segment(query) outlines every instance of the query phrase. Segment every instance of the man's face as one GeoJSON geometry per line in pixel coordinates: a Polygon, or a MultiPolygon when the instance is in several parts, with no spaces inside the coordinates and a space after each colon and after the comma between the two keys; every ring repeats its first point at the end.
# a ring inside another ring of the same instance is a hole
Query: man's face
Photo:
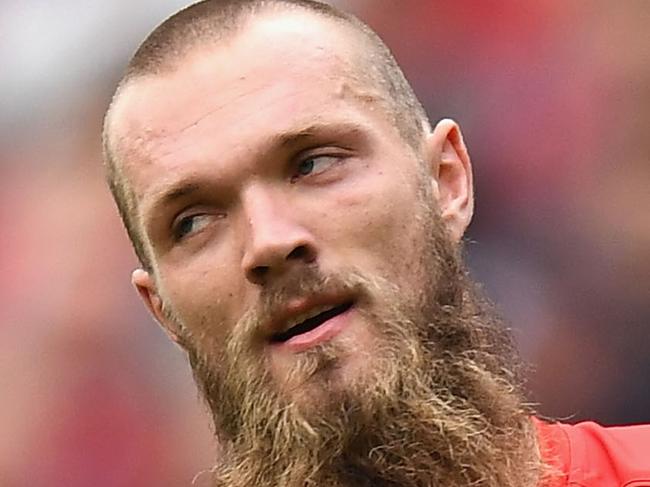
{"type": "Polygon", "coordinates": [[[237,322],[247,313],[263,310],[258,329],[251,331],[251,348],[282,388],[304,351],[329,341],[340,343],[340,373],[342,382],[372,366],[376,337],[375,329],[361,314],[378,305],[367,292],[326,285],[308,295],[296,288],[295,281],[308,270],[321,276],[336,276],[351,272],[385,279],[401,290],[405,308],[418,304],[426,279],[421,261],[426,240],[422,230],[430,227],[433,185],[425,171],[426,163],[403,141],[378,101],[379,94],[353,76],[352,56],[341,37],[323,28],[320,36],[306,30],[295,15],[284,19],[255,22],[226,49],[201,49],[172,73],[139,82],[127,92],[121,122],[125,136],[122,151],[131,154],[124,170],[137,199],[138,220],[153,257],[156,290],[169,310],[206,354],[217,353],[237,322]],[[272,293],[280,297],[268,304],[272,293]]]}
{"type": "MultiPolygon", "coordinates": [[[[218,434],[234,456],[261,469],[290,460],[291,466],[268,482],[274,486],[290,469],[297,486],[307,474],[295,466],[326,463],[321,454],[342,454],[349,439],[360,458],[383,442],[398,444],[404,431],[414,431],[413,445],[429,445],[429,451],[450,451],[462,461],[469,437],[486,427],[479,419],[507,403],[512,413],[499,416],[516,424],[495,430],[506,439],[519,422],[519,403],[510,397],[510,386],[475,361],[484,351],[490,358],[495,350],[473,349],[472,336],[492,336],[474,329],[479,312],[473,306],[457,256],[457,243],[471,216],[471,181],[467,156],[455,124],[443,122],[423,141],[421,152],[407,145],[391,122],[380,100],[382,94],[356,77],[350,35],[343,35],[330,23],[294,13],[258,18],[224,46],[197,49],[172,72],[136,81],[123,93],[114,116],[114,142],[125,160],[122,170],[136,198],[136,219],[153,261],[153,272],[135,271],[133,281],[155,316],[188,351],[198,380],[215,416],[218,434]],[[359,440],[352,429],[391,420],[394,414],[404,422],[392,429],[399,437],[359,440]],[[437,434],[449,426],[449,436],[437,434]]],[[[477,469],[476,478],[493,474],[493,450],[484,449],[485,470],[477,469]]],[[[438,455],[423,471],[441,468],[438,455]]],[[[243,474],[237,484],[230,475],[229,485],[250,485],[243,474]]],[[[321,477],[321,485],[338,485],[332,477],[321,477]]],[[[401,449],[400,459],[413,455],[401,449]]]]}

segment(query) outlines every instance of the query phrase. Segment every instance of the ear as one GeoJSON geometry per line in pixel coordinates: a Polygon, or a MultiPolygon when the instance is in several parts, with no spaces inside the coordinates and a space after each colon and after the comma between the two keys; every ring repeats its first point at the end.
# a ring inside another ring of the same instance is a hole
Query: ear
{"type": "Polygon", "coordinates": [[[173,320],[165,310],[163,301],[160,296],[153,278],[150,273],[142,269],[137,269],[133,271],[131,281],[145,305],[153,317],[165,331],[171,340],[182,347],[181,335],[178,324],[173,320]]]}
{"type": "Polygon", "coordinates": [[[433,194],[437,201],[438,209],[451,237],[455,241],[460,241],[472,218],[474,206],[473,181],[471,163],[460,129],[457,123],[449,119],[444,119],[439,122],[427,139],[427,156],[430,163],[433,190],[433,194]]]}

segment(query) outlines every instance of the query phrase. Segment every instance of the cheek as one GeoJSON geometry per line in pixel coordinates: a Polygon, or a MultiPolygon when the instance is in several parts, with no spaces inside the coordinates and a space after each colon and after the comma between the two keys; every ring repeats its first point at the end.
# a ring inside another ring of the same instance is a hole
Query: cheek
{"type": "Polygon", "coordinates": [[[393,270],[397,267],[403,270],[415,263],[423,237],[422,232],[422,223],[417,217],[421,211],[418,197],[413,184],[398,177],[389,178],[382,174],[377,174],[364,188],[357,187],[354,191],[339,195],[330,211],[330,218],[335,228],[332,234],[336,240],[336,245],[342,253],[350,254],[350,258],[354,258],[355,263],[363,263],[367,261],[380,269],[393,270]]]}
{"type": "Polygon", "coordinates": [[[176,269],[168,271],[167,275],[175,276],[173,280],[168,280],[164,282],[166,294],[174,312],[184,325],[194,337],[214,340],[221,342],[232,325],[233,308],[236,301],[235,297],[238,292],[236,282],[232,277],[232,269],[228,266],[202,265],[198,262],[193,261],[191,265],[181,270],[176,269]]]}

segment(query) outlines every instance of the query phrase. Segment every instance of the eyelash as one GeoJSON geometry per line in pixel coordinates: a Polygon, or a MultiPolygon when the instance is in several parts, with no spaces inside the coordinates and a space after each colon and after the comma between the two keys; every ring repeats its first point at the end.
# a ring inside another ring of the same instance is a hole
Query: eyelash
{"type": "MultiPolygon", "coordinates": [[[[221,219],[225,218],[225,214],[212,215],[208,213],[197,213],[193,214],[189,214],[181,218],[173,225],[172,232],[172,237],[175,242],[179,242],[183,240],[198,230],[190,230],[183,233],[182,227],[188,222],[193,222],[195,219],[212,217],[216,219],[221,219]]],[[[211,222],[207,222],[206,225],[210,223],[211,222]]]]}
{"type": "Polygon", "coordinates": [[[172,230],[172,234],[174,241],[178,241],[182,240],[191,233],[191,230],[186,231],[185,232],[183,228],[186,223],[190,223],[196,218],[201,215],[189,215],[182,218],[174,225],[172,230]]]}
{"type": "Polygon", "coordinates": [[[313,176],[317,176],[325,172],[333,167],[337,165],[345,158],[341,155],[323,154],[314,154],[306,157],[302,158],[297,162],[296,167],[296,174],[292,175],[291,182],[295,183],[298,179],[313,176]],[[314,173],[314,168],[315,164],[312,165],[308,173],[301,173],[301,167],[305,162],[317,160],[318,159],[332,159],[332,164],[325,169],[319,172],[314,173]]]}
{"type": "MultiPolygon", "coordinates": [[[[333,167],[338,165],[345,159],[345,155],[324,153],[322,154],[313,154],[299,159],[297,163],[295,172],[291,179],[292,184],[302,178],[315,177],[326,172],[333,167]],[[327,159],[331,160],[331,164],[325,169],[318,172],[314,172],[314,168],[315,164],[313,164],[308,173],[301,173],[301,165],[309,161],[317,160],[320,159],[327,159]]],[[[197,213],[185,215],[181,218],[176,220],[172,227],[172,237],[174,242],[180,242],[197,231],[190,230],[183,233],[183,227],[187,222],[191,223],[195,219],[206,217],[210,217],[211,213],[197,213]]],[[[217,219],[225,218],[224,214],[213,215],[217,219]]]]}

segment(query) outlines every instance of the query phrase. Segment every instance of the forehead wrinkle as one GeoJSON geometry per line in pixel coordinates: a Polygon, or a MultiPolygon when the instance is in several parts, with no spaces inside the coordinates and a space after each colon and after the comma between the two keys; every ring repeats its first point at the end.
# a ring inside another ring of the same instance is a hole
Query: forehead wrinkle
{"type": "MultiPolygon", "coordinates": [[[[234,99],[219,104],[193,122],[183,126],[176,132],[166,134],[164,130],[156,131],[150,130],[132,139],[131,147],[137,161],[131,163],[151,163],[157,160],[167,159],[189,147],[195,146],[196,142],[188,139],[186,143],[170,145],[182,138],[184,134],[199,126],[203,122],[216,115],[238,100],[258,92],[269,86],[265,85],[247,90],[237,95],[234,99]],[[161,147],[166,148],[161,151],[155,150],[161,147]]],[[[381,102],[379,95],[368,90],[363,91],[346,80],[342,80],[332,94],[334,99],[352,99],[365,104],[373,104],[381,102]]],[[[299,97],[308,92],[312,88],[305,86],[293,91],[279,93],[271,100],[261,109],[267,111],[290,98],[299,97]]],[[[245,124],[251,117],[258,116],[259,112],[251,112],[242,117],[238,118],[237,124],[245,124]]],[[[320,114],[317,114],[301,124],[308,126],[317,124],[321,118],[320,114]]],[[[271,145],[266,141],[261,145],[266,146],[271,145]]]]}
{"type": "MultiPolygon", "coordinates": [[[[329,131],[333,133],[339,131],[354,133],[364,132],[364,125],[357,122],[330,121],[316,122],[312,120],[286,131],[270,135],[260,143],[256,151],[261,156],[253,156],[254,159],[270,153],[274,153],[279,150],[286,150],[298,144],[304,139],[314,137],[321,133],[329,131]]],[[[141,211],[145,221],[161,209],[179,199],[200,190],[201,185],[200,180],[201,176],[193,172],[181,176],[177,178],[171,177],[162,182],[142,197],[141,211]]]]}
{"type": "MultiPolygon", "coordinates": [[[[317,15],[297,9],[269,5],[254,15],[245,15],[237,29],[225,32],[220,36],[207,38],[189,44],[187,49],[170,58],[166,64],[169,69],[162,72],[151,73],[145,77],[159,78],[179,71],[193,58],[206,59],[204,48],[208,47],[219,52],[231,53],[237,49],[236,44],[245,45],[248,38],[246,33],[252,31],[270,32],[273,37],[282,34],[275,26],[286,23],[290,34],[296,25],[303,26],[305,22],[328,27],[323,36],[308,35],[304,44],[312,48],[309,57],[314,58],[320,64],[324,61],[331,66],[333,62],[347,69],[342,70],[347,78],[368,90],[372,87],[373,95],[361,94],[359,99],[366,102],[381,102],[390,109],[390,101],[386,99],[387,94],[385,88],[370,74],[375,63],[373,50],[366,47],[369,42],[365,35],[348,25],[337,20],[317,15]],[[338,31],[336,36],[331,35],[332,30],[338,31]],[[191,45],[193,52],[188,51],[191,45]]],[[[202,120],[198,119],[181,128],[181,131],[188,130],[202,120]]],[[[263,39],[262,48],[273,44],[263,39]]],[[[224,106],[213,108],[214,112],[218,112],[224,106]]],[[[202,117],[209,117],[211,113],[207,113],[202,117]]],[[[247,96],[245,92],[237,97],[247,96]]],[[[305,32],[299,30],[299,36],[305,32]]]]}
{"type": "MultiPolygon", "coordinates": [[[[346,51],[338,38],[333,40],[326,38],[311,46],[308,56],[300,59],[300,63],[293,66],[294,70],[304,68],[307,63],[328,67],[323,74],[326,78],[342,80],[337,93],[342,98],[354,98],[364,103],[377,104],[388,109],[385,90],[376,83],[365,71],[362,73],[359,66],[368,64],[368,60],[361,56],[359,47],[346,51]]],[[[247,29],[241,28],[233,35],[228,37],[226,45],[204,45],[182,60],[177,59],[173,70],[162,75],[149,76],[158,79],[181,73],[184,66],[194,62],[199,69],[202,63],[212,63],[225,52],[226,57],[236,55],[231,51],[237,49],[236,44],[246,47],[245,30],[252,29],[257,25],[275,17],[282,21],[286,19],[277,12],[269,11],[268,16],[249,19],[245,24],[247,29]],[[214,51],[206,57],[206,49],[214,51]]],[[[201,124],[201,122],[221,112],[228,106],[247,96],[252,95],[268,87],[268,82],[242,91],[235,83],[232,87],[226,87],[225,91],[241,91],[230,100],[219,104],[197,118],[176,130],[173,137],[179,137],[201,124]]],[[[157,141],[168,137],[163,128],[159,131],[147,126],[144,133],[132,140],[134,148],[140,149],[140,159],[154,158],[151,149],[157,141]]],[[[354,45],[367,43],[365,38],[346,26],[334,22],[334,26],[347,38],[354,38],[361,42],[351,42],[354,45]]],[[[319,19],[309,15],[309,20],[321,23],[331,23],[331,19],[319,19]]],[[[183,148],[179,147],[158,155],[162,157],[166,157],[183,148]]],[[[266,107],[282,101],[285,95],[281,94],[266,107]]],[[[291,93],[296,97],[309,88],[291,93]]],[[[255,74],[249,70],[248,78],[255,74]]],[[[294,12],[299,16],[305,14],[301,12],[294,12]]],[[[240,79],[245,80],[247,76],[243,75],[240,79]]],[[[208,44],[214,42],[207,40],[208,44]]],[[[138,77],[132,81],[138,81],[138,77]]]]}
{"type": "MultiPolygon", "coordinates": [[[[266,86],[258,86],[242,92],[236,95],[234,99],[218,104],[199,117],[194,121],[179,128],[176,134],[177,137],[197,126],[203,121],[220,112],[227,108],[230,104],[235,103],[245,97],[259,92],[266,88],[266,86]]],[[[164,138],[165,134],[161,134],[154,137],[158,138],[164,138]]]]}
{"type": "MultiPolygon", "coordinates": [[[[361,55],[359,46],[343,52],[338,40],[335,45],[331,40],[325,39],[313,46],[307,61],[326,67],[320,75],[324,78],[341,80],[332,92],[340,99],[354,99],[362,103],[379,106],[385,113],[390,111],[390,103],[386,98],[387,94],[383,88],[362,66],[367,66],[372,61],[361,55]]],[[[168,157],[178,151],[184,149],[185,145],[157,154],[152,150],[158,141],[170,136],[163,130],[157,131],[150,126],[139,130],[122,132],[121,144],[132,157],[124,158],[130,167],[139,164],[150,164],[159,157],[168,157]],[[136,137],[131,135],[140,132],[136,137]]],[[[179,137],[196,127],[209,118],[222,112],[229,104],[267,88],[268,82],[260,86],[254,86],[235,95],[233,99],[215,106],[195,120],[180,127],[174,137],[179,137]]],[[[192,59],[181,61],[172,72],[166,73],[161,77],[174,76],[192,59]]],[[[344,29],[346,38],[362,39],[361,44],[366,43],[365,39],[357,33],[344,29]]],[[[286,93],[278,96],[272,103],[265,106],[267,108],[285,99],[286,93]]],[[[205,50],[195,52],[193,56],[205,58],[205,50]]],[[[305,63],[294,64],[293,69],[304,69],[305,63]]],[[[294,90],[290,95],[297,96],[309,88],[298,91],[294,90]]],[[[241,33],[235,37],[245,40],[241,33]]],[[[161,75],[151,76],[160,79],[161,75]]],[[[246,122],[247,118],[238,120],[246,122]]],[[[355,46],[361,43],[351,43],[355,46]]],[[[237,89],[237,84],[233,85],[237,89]]]]}
{"type": "MultiPolygon", "coordinates": [[[[300,144],[303,140],[315,137],[322,133],[335,133],[344,132],[357,134],[364,131],[365,126],[357,121],[337,120],[312,118],[296,124],[292,127],[276,133],[269,134],[254,147],[249,146],[257,155],[251,156],[256,159],[280,151],[289,149],[300,144]]],[[[148,193],[158,200],[165,201],[186,195],[188,191],[196,190],[198,186],[196,181],[199,177],[193,169],[189,174],[181,175],[177,178],[168,178],[148,193]]]]}
{"type": "MultiPolygon", "coordinates": [[[[288,150],[302,139],[317,135],[326,131],[334,132],[338,131],[357,132],[364,130],[364,124],[356,120],[352,121],[344,115],[335,119],[318,114],[314,117],[310,117],[297,122],[291,127],[286,127],[283,131],[269,134],[263,139],[257,141],[254,145],[250,143],[245,144],[248,160],[252,161],[264,157],[270,153],[279,150],[288,150]]],[[[195,167],[188,168],[188,172],[184,174],[176,170],[167,172],[174,175],[166,178],[154,187],[144,188],[140,191],[131,190],[137,222],[147,235],[146,228],[148,220],[166,204],[178,192],[185,193],[185,187],[198,186],[197,180],[202,177],[196,174],[195,167]]],[[[345,97],[353,95],[357,99],[367,103],[369,99],[376,100],[376,98],[360,94],[347,85],[343,83],[341,91],[345,97]]],[[[142,159],[138,160],[132,159],[127,163],[131,166],[146,162],[142,159]]],[[[160,156],[167,156],[182,149],[182,147],[174,151],[168,151],[160,156]]],[[[149,157],[143,156],[150,164],[155,161],[149,157]]],[[[256,166],[253,171],[258,171],[256,166]]],[[[179,165],[184,161],[178,161],[179,165]]]]}
{"type": "MultiPolygon", "coordinates": [[[[142,162],[151,163],[156,161],[169,160],[170,157],[196,145],[196,141],[188,138],[186,142],[182,142],[182,137],[193,129],[198,129],[201,122],[207,121],[210,117],[218,115],[230,102],[221,104],[203,115],[196,121],[182,127],[179,131],[172,134],[162,134],[153,135],[146,139],[143,137],[139,137],[135,140],[140,142],[140,150],[136,149],[142,157],[142,162]],[[181,139],[181,143],[173,144],[181,139]]],[[[279,94],[275,100],[268,102],[264,108],[266,110],[270,110],[273,106],[286,100],[286,94],[279,94]]],[[[238,119],[238,124],[245,124],[250,117],[258,115],[258,113],[251,113],[238,119]]],[[[293,93],[289,96],[299,96],[304,90],[299,91],[301,92],[293,93]]],[[[249,150],[253,149],[249,140],[248,144],[249,150]]],[[[265,147],[270,144],[266,143],[258,144],[265,147]]],[[[245,94],[241,94],[238,98],[245,96],[245,94]]],[[[219,134],[214,134],[217,138],[219,134]]]]}

